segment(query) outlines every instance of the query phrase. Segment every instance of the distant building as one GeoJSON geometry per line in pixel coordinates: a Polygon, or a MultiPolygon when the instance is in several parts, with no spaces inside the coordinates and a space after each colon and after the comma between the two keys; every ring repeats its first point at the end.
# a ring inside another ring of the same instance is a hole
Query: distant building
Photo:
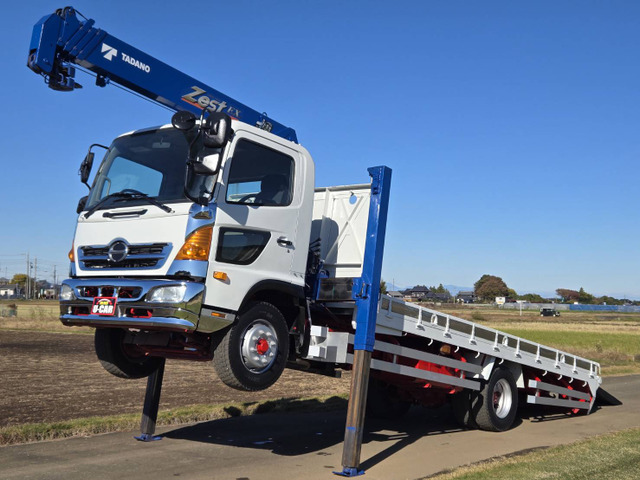
{"type": "Polygon", "coordinates": [[[460,291],[456,297],[456,301],[460,303],[474,303],[477,299],[477,297],[473,291],[460,291]]]}
{"type": "Polygon", "coordinates": [[[387,294],[393,298],[403,299],[403,293],[399,291],[389,291],[387,294]]]}
{"type": "Polygon", "coordinates": [[[7,284],[3,285],[0,285],[0,298],[8,299],[9,298],[15,298],[18,296],[19,292],[19,285],[17,284],[7,284]]]}
{"type": "Polygon", "coordinates": [[[428,301],[437,302],[447,302],[451,301],[452,296],[447,293],[437,293],[430,291],[425,295],[424,300],[428,301]]]}
{"type": "Polygon", "coordinates": [[[426,286],[422,285],[418,285],[414,287],[403,291],[404,297],[414,301],[416,300],[420,300],[424,299],[426,295],[430,292],[426,286]]]}

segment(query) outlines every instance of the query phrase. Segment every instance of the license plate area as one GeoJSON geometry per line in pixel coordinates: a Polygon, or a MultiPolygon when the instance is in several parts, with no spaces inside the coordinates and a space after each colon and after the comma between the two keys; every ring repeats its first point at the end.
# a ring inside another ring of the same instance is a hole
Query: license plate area
{"type": "Polygon", "coordinates": [[[116,307],[117,297],[95,297],[93,301],[91,312],[92,315],[114,316],[116,312],[116,307]]]}

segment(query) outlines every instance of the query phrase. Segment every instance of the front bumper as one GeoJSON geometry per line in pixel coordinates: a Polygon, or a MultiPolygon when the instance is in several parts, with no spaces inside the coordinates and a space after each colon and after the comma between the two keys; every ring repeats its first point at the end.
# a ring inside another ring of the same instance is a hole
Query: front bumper
{"type": "Polygon", "coordinates": [[[204,284],[186,281],[129,279],[125,278],[111,279],[98,278],[94,279],[69,279],[62,282],[72,289],[75,298],[68,300],[60,300],[60,319],[63,324],[71,326],[118,327],[137,328],[147,330],[164,330],[190,332],[198,330],[205,288],[204,284]],[[182,302],[172,303],[163,303],[149,302],[147,298],[150,291],[156,287],[182,285],[186,287],[182,302]],[[114,315],[91,314],[94,297],[114,297],[116,301],[114,315]]]}

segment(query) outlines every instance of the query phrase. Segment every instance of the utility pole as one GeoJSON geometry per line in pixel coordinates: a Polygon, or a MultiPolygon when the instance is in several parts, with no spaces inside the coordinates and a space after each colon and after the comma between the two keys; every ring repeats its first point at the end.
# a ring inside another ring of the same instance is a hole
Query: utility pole
{"type": "Polygon", "coordinates": [[[29,253],[27,253],[27,276],[25,285],[26,289],[25,295],[25,299],[29,300],[30,280],[30,262],[29,253]]]}
{"type": "Polygon", "coordinates": [[[34,284],[34,297],[37,298],[38,298],[38,290],[37,271],[37,256],[35,259],[35,265],[34,284]]]}
{"type": "Polygon", "coordinates": [[[53,279],[54,295],[54,299],[57,298],[58,294],[57,283],[57,272],[56,270],[57,266],[55,265],[54,264],[53,279]]]}

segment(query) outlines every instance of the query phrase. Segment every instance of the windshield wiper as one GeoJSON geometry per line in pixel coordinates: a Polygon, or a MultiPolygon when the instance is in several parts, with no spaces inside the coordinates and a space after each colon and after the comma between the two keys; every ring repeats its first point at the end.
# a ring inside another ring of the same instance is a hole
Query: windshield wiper
{"type": "Polygon", "coordinates": [[[124,190],[110,194],[106,196],[98,202],[90,209],[87,212],[84,216],[85,219],[90,217],[93,213],[106,204],[112,201],[119,201],[131,199],[142,199],[160,208],[168,213],[173,213],[172,209],[144,193],[133,189],[124,189],[124,190]]]}

